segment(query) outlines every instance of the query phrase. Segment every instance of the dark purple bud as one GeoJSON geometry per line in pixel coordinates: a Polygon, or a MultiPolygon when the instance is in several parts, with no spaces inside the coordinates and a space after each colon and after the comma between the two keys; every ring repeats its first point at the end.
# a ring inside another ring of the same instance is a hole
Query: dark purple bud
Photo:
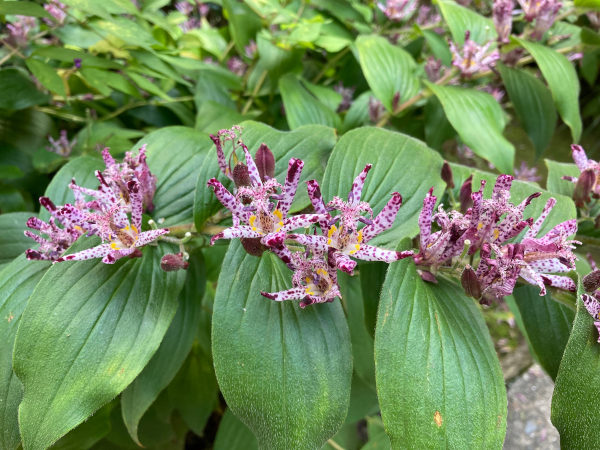
{"type": "Polygon", "coordinates": [[[256,153],[255,157],[255,161],[262,181],[266,181],[266,180],[274,177],[275,172],[275,159],[273,154],[266,144],[262,143],[256,153]]]}
{"type": "Polygon", "coordinates": [[[595,227],[596,229],[600,229],[600,215],[598,216],[597,216],[594,222],[595,223],[595,227]]]}
{"type": "Polygon", "coordinates": [[[161,269],[168,272],[171,271],[176,271],[182,269],[186,269],[189,267],[189,263],[185,260],[182,253],[175,254],[167,254],[162,257],[161,262],[161,269]]]}
{"type": "Polygon", "coordinates": [[[261,243],[260,238],[241,238],[240,240],[243,247],[248,254],[259,257],[268,249],[261,243]]]}
{"type": "Polygon", "coordinates": [[[590,273],[583,278],[583,285],[586,292],[592,292],[600,288],[600,270],[595,270],[590,273]]]}
{"type": "Polygon", "coordinates": [[[455,186],[453,179],[452,169],[447,161],[444,161],[444,163],[441,170],[441,177],[446,184],[448,189],[453,189],[455,186]]]}
{"type": "Polygon", "coordinates": [[[476,299],[480,299],[482,294],[480,285],[477,276],[475,272],[470,265],[467,265],[463,271],[461,275],[461,283],[464,290],[467,295],[476,299]]]}
{"type": "Polygon", "coordinates": [[[41,254],[37,251],[31,249],[27,249],[25,253],[28,260],[42,260],[43,258],[41,254]]]}
{"type": "Polygon", "coordinates": [[[472,191],[472,174],[465,181],[461,187],[459,195],[459,199],[461,208],[460,209],[463,214],[472,206],[473,202],[471,197],[472,191]]]}
{"type": "Polygon", "coordinates": [[[40,197],[39,200],[40,204],[46,209],[49,211],[55,211],[56,209],[56,207],[52,201],[47,197],[40,197]]]}
{"type": "Polygon", "coordinates": [[[392,110],[394,110],[395,111],[398,107],[400,103],[400,92],[396,92],[393,97],[392,102],[392,110]]]}
{"type": "Polygon", "coordinates": [[[468,31],[465,31],[465,40],[464,38],[465,44],[470,38],[470,30],[466,30],[468,31]]]}
{"type": "Polygon", "coordinates": [[[438,282],[434,274],[426,270],[424,270],[418,269],[417,272],[423,281],[431,283],[437,284],[438,282]]]}
{"type": "Polygon", "coordinates": [[[138,248],[136,248],[129,256],[130,259],[137,258],[141,258],[143,255],[142,251],[138,248]]]}
{"type": "Polygon", "coordinates": [[[80,58],[75,58],[74,61],[74,66],[76,69],[80,69],[82,66],[82,59],[80,58]]]}
{"type": "Polygon", "coordinates": [[[232,177],[236,187],[249,186],[251,185],[251,182],[247,166],[244,163],[238,162],[234,168],[232,177]]]}
{"type": "Polygon", "coordinates": [[[585,169],[580,175],[576,183],[573,198],[575,202],[577,207],[583,207],[586,203],[590,201],[590,194],[594,185],[596,177],[593,169],[585,169]]]}

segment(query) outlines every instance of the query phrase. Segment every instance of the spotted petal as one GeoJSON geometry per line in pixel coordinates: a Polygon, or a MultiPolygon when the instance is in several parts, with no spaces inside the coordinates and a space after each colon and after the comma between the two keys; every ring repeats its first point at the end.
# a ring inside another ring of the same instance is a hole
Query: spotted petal
{"type": "Polygon", "coordinates": [[[365,226],[362,231],[363,235],[363,241],[367,242],[377,235],[390,228],[393,224],[396,218],[396,216],[402,204],[402,196],[397,192],[393,192],[392,197],[373,221],[372,224],[365,226]]]}
{"type": "Polygon", "coordinates": [[[365,244],[361,244],[360,249],[355,253],[352,256],[358,259],[369,261],[382,261],[390,263],[413,255],[413,251],[403,251],[401,252],[383,249],[365,244]]]}
{"type": "Polygon", "coordinates": [[[282,199],[278,202],[277,209],[281,211],[284,217],[287,216],[296,193],[299,181],[304,164],[302,160],[293,158],[289,161],[287,174],[285,183],[282,194],[282,199]]]}
{"type": "Polygon", "coordinates": [[[306,295],[306,289],[301,287],[297,287],[287,290],[273,293],[261,292],[261,296],[262,295],[267,298],[275,301],[298,300],[303,299],[306,295]]]}
{"type": "Polygon", "coordinates": [[[249,226],[242,225],[228,228],[221,232],[215,235],[211,239],[211,245],[213,245],[216,240],[224,239],[247,238],[261,238],[263,235],[259,232],[254,230],[249,226]]]}
{"type": "Polygon", "coordinates": [[[64,256],[57,259],[56,262],[70,261],[85,260],[97,258],[101,258],[109,254],[112,250],[111,245],[109,244],[102,244],[95,247],[90,248],[76,253],[64,256]]]}
{"type": "Polygon", "coordinates": [[[352,188],[348,196],[348,203],[359,203],[361,199],[361,196],[365,181],[367,175],[373,164],[367,164],[361,172],[355,179],[352,185],[352,188]]]}

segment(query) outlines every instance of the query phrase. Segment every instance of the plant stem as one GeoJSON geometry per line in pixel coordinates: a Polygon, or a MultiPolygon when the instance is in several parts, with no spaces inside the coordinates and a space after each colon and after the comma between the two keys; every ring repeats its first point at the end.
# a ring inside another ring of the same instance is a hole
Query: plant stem
{"type": "Polygon", "coordinates": [[[343,447],[336,443],[333,439],[330,439],[326,442],[335,449],[338,450],[345,450],[343,447]]]}
{"type": "Polygon", "coordinates": [[[244,106],[241,112],[242,115],[246,114],[250,108],[252,104],[254,99],[258,94],[258,93],[264,82],[268,73],[265,69],[261,74],[248,100],[244,106]]]}
{"type": "Polygon", "coordinates": [[[75,122],[83,123],[87,122],[85,118],[75,115],[59,111],[49,107],[38,106],[34,106],[35,110],[59,117],[68,120],[75,122]]]}
{"type": "Polygon", "coordinates": [[[349,47],[346,47],[337,54],[330,59],[326,63],[321,70],[317,75],[312,81],[312,83],[316,83],[324,76],[328,69],[337,63],[343,57],[347,54],[350,49],[349,47]]]}

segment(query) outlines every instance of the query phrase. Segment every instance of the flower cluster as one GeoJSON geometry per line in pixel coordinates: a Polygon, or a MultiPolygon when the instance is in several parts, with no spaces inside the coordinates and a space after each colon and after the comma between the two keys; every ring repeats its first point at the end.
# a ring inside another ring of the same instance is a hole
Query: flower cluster
{"type": "Polygon", "coordinates": [[[49,146],[45,148],[49,151],[65,157],[70,155],[77,142],[76,138],[69,141],[67,133],[67,130],[64,129],[60,131],[60,136],[57,140],[48,135],[49,146]]]}
{"type": "Polygon", "coordinates": [[[588,312],[594,318],[594,324],[599,334],[598,341],[600,344],[600,272],[594,260],[588,255],[589,262],[593,271],[583,278],[583,286],[586,293],[582,294],[582,301],[588,312]]]}
{"type": "Polygon", "coordinates": [[[29,260],[50,260],[55,262],[101,258],[104,263],[111,264],[126,256],[141,256],[139,248],[168,233],[169,229],[156,229],[141,232],[143,208],[150,211],[153,207],[152,201],[156,187],[156,178],[150,171],[146,162],[145,147],[141,147],[137,156],[130,152],[126,154],[123,163],[117,163],[106,148],[102,153],[106,169],[95,173],[100,183],[98,189],[94,190],[78,186],[73,178],[69,186],[74,195],[75,201],[58,207],[47,197],[40,197],[40,204],[49,211],[51,217],[47,223],[36,217],[31,217],[27,222],[28,227],[40,233],[26,230],[24,234],[40,244],[37,250],[30,249],[25,252],[29,260]],[[61,256],[84,233],[87,236],[96,235],[100,237],[103,243],[98,246],[69,255],[61,256]]]}
{"type": "Polygon", "coordinates": [[[15,48],[24,47],[28,44],[29,35],[37,26],[36,18],[18,15],[15,21],[6,25],[8,32],[7,43],[15,48]]]}
{"type": "Polygon", "coordinates": [[[576,242],[566,239],[577,231],[576,220],[569,220],[557,225],[543,236],[539,236],[541,227],[556,202],[554,198],[549,199],[537,221],[523,218],[524,210],[541,193],[534,193],[517,205],[510,203],[510,192],[513,176],[501,175],[496,180],[491,199],[483,199],[483,192],[486,182],[482,180],[479,191],[471,192],[471,178],[461,188],[461,201],[464,205],[463,212],[455,211],[447,213],[440,204],[437,214],[432,214],[437,200],[431,189],[425,198],[419,219],[420,233],[420,251],[414,258],[416,264],[422,267],[420,273],[424,280],[435,282],[435,272],[442,266],[452,263],[453,259],[462,255],[471,255],[471,261],[479,250],[479,263],[477,269],[467,265],[462,274],[462,284],[468,294],[483,301],[510,295],[519,277],[529,283],[540,287],[540,295],[546,295],[546,285],[573,291],[576,285],[569,277],[556,274],[573,271],[576,258],[572,251],[576,242]],[[527,230],[519,242],[508,243],[524,230],[527,230]],[[441,229],[432,233],[433,221],[441,229]]]}
{"type": "Polygon", "coordinates": [[[386,4],[378,3],[377,5],[387,18],[393,21],[398,21],[405,20],[409,18],[413,15],[417,8],[418,4],[418,0],[387,0],[386,4]]]}
{"type": "Polygon", "coordinates": [[[535,39],[541,39],[546,31],[551,27],[555,20],[555,19],[563,4],[556,0],[518,0],[522,8],[525,15],[525,19],[529,22],[535,21],[534,29],[531,36],[535,39]]]}
{"type": "Polygon", "coordinates": [[[49,19],[43,19],[47,24],[51,26],[56,24],[60,25],[64,24],[67,17],[66,9],[66,5],[58,0],[51,0],[44,5],[44,9],[52,16],[53,20],[49,19]]]}
{"type": "Polygon", "coordinates": [[[319,185],[316,180],[307,181],[307,186],[314,213],[288,216],[296,193],[304,164],[301,160],[293,158],[289,161],[286,179],[283,185],[274,178],[275,162],[273,154],[265,144],[261,145],[253,158],[245,144],[238,138],[239,126],[229,130],[222,130],[212,138],[216,146],[219,164],[222,173],[233,181],[236,189],[233,194],[215,178],[208,181],[208,186],[213,189],[218,199],[232,214],[233,226],[213,236],[212,243],[220,239],[240,238],[245,249],[251,254],[258,255],[268,249],[278,256],[293,272],[292,281],[294,288],[274,293],[261,292],[264,297],[277,301],[298,299],[301,307],[316,303],[330,302],[340,295],[337,279],[337,269],[351,274],[357,263],[352,258],[366,260],[391,262],[412,255],[412,252],[398,252],[379,248],[366,244],[374,237],[392,226],[402,202],[401,194],[395,193],[376,218],[369,204],[360,200],[366,177],[372,165],[367,165],[356,178],[346,201],[336,196],[328,204],[323,200],[319,185]],[[231,167],[237,149],[242,149],[245,158],[231,167]],[[228,159],[224,150],[227,142],[233,143],[233,151],[228,159]],[[311,228],[315,233],[299,233],[294,230],[311,228]]]}
{"type": "Polygon", "coordinates": [[[486,71],[491,69],[499,58],[498,50],[488,51],[491,44],[491,41],[482,46],[470,39],[470,32],[466,31],[463,48],[461,53],[453,42],[449,43],[452,54],[452,64],[459,69],[462,75],[466,77],[470,77],[476,73],[486,71]]]}
{"type": "Polygon", "coordinates": [[[185,17],[185,21],[179,25],[182,31],[186,33],[194,29],[200,28],[202,25],[202,18],[206,17],[209,11],[209,5],[199,2],[179,1],[175,3],[175,8],[185,17]],[[196,10],[198,17],[193,17],[196,10]]]}
{"type": "Polygon", "coordinates": [[[493,6],[493,20],[498,36],[498,40],[499,44],[508,44],[512,28],[512,14],[514,6],[513,0],[495,0],[493,6]]]}

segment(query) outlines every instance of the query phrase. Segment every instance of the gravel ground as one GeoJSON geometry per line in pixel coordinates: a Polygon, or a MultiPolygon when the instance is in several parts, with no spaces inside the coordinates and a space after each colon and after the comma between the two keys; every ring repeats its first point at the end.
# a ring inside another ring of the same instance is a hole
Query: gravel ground
{"type": "Polygon", "coordinates": [[[507,432],[504,446],[504,450],[523,449],[538,449],[551,450],[560,448],[559,439],[559,434],[550,421],[550,415],[551,401],[554,384],[552,380],[539,365],[534,364],[525,372],[514,379],[508,389],[508,405],[507,432]]]}

